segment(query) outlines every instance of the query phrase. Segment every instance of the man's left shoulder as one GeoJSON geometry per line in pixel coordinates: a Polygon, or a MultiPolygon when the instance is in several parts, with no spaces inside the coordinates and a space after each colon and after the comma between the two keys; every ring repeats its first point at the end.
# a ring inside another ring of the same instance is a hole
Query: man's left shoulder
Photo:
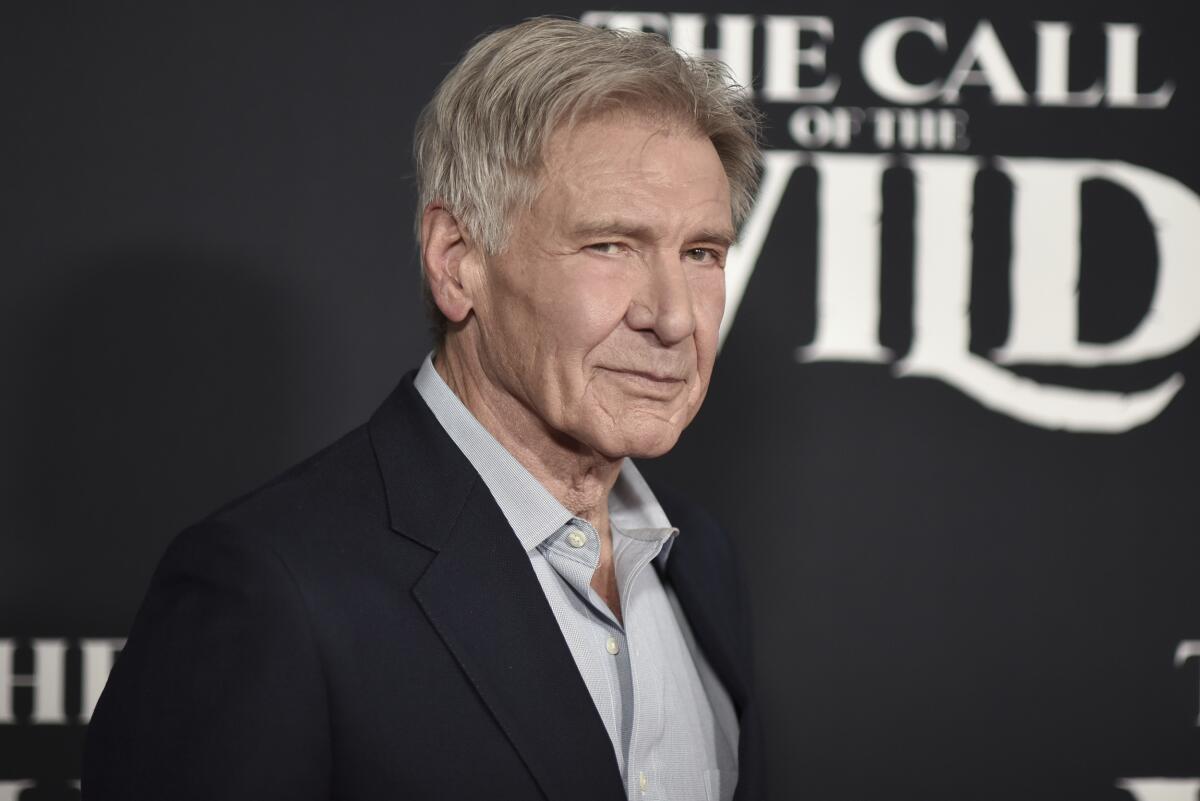
{"type": "Polygon", "coordinates": [[[736,545],[716,518],[703,507],[672,488],[653,481],[651,488],[660,506],[673,527],[679,530],[666,562],[666,578],[679,591],[686,591],[685,585],[701,588],[717,600],[722,614],[730,616],[728,622],[748,632],[749,606],[746,596],[746,583],[736,545]]]}
{"type": "Polygon", "coordinates": [[[655,497],[672,526],[680,530],[680,543],[686,537],[696,549],[701,550],[715,558],[735,559],[735,548],[726,530],[709,511],[673,488],[654,481],[651,485],[655,497]]]}

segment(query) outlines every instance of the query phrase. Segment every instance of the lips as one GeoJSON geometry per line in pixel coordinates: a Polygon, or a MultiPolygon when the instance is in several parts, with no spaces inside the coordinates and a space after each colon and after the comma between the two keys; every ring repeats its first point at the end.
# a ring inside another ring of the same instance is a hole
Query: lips
{"type": "Polygon", "coordinates": [[[688,373],[686,370],[680,370],[634,367],[628,367],[604,365],[601,369],[627,376],[663,383],[673,383],[686,381],[688,373]]]}
{"type": "Polygon", "coordinates": [[[657,400],[670,400],[676,397],[684,385],[685,387],[688,380],[675,374],[649,370],[616,368],[608,367],[604,369],[625,386],[627,392],[657,400]]]}
{"type": "Polygon", "coordinates": [[[625,375],[658,383],[669,384],[685,381],[685,377],[672,374],[641,370],[614,368],[606,368],[612,371],[625,375]]]}

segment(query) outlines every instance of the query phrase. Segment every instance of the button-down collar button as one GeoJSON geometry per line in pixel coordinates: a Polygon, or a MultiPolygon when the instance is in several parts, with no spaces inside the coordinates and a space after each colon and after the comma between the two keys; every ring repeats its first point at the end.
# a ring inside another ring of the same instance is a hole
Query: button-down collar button
{"type": "Polygon", "coordinates": [[[567,541],[570,546],[574,548],[580,548],[584,546],[587,540],[586,536],[577,529],[572,529],[567,536],[567,541]]]}
{"type": "Polygon", "coordinates": [[[617,655],[620,651],[620,645],[614,636],[608,636],[606,643],[606,649],[610,655],[617,655]]]}

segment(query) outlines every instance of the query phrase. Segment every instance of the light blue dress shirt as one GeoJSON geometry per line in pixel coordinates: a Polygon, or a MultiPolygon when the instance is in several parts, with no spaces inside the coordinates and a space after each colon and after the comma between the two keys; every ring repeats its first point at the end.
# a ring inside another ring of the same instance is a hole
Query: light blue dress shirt
{"type": "Polygon", "coordinates": [[[477,420],[442,379],[427,356],[414,385],[444,429],[479,473],[525,551],[611,740],[629,799],[640,801],[729,801],[736,785],[738,725],[732,702],[696,643],[674,593],[662,583],[650,562],[666,559],[678,530],[673,528],[633,462],[625,458],[609,501],[613,557],[623,622],[619,622],[590,584],[599,562],[600,537],[589,523],[566,510],[477,420]]]}

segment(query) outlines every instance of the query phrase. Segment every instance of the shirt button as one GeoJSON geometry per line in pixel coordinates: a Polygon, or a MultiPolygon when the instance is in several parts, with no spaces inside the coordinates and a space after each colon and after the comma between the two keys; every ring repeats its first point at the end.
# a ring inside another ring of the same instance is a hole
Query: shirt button
{"type": "Polygon", "coordinates": [[[587,540],[583,533],[576,529],[572,529],[567,536],[567,540],[569,545],[574,548],[580,548],[584,546],[587,540]]]}
{"type": "Polygon", "coordinates": [[[606,649],[610,655],[617,655],[620,651],[620,645],[614,636],[608,636],[606,643],[606,649]]]}
{"type": "Polygon", "coordinates": [[[644,793],[647,787],[648,782],[644,772],[639,772],[638,783],[639,781],[639,789],[644,793]]]}

